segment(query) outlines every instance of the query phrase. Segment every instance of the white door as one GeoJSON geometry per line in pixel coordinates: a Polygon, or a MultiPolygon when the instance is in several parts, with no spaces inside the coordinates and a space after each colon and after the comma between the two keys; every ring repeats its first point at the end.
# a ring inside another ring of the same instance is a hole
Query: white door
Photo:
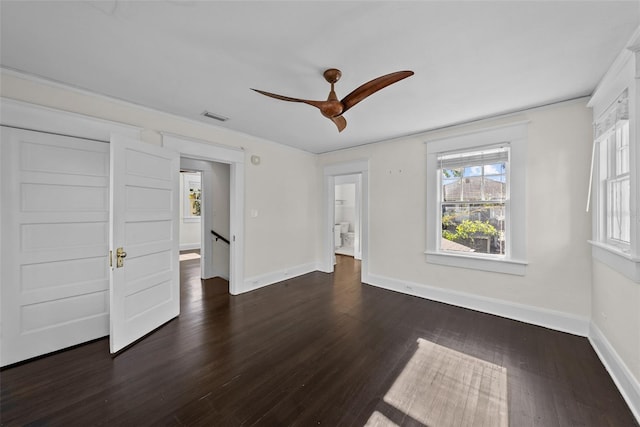
{"type": "Polygon", "coordinates": [[[112,262],[110,292],[110,346],[112,354],[117,352],[175,317],[179,315],[179,232],[178,228],[179,214],[179,153],[170,150],[115,135],[111,140],[111,240],[112,262]],[[118,268],[118,247],[127,257],[120,257],[123,265],[118,268]]]}
{"type": "Polygon", "coordinates": [[[1,277],[0,295],[1,303],[1,324],[0,365],[6,365],[108,335],[109,300],[108,296],[109,280],[108,258],[109,238],[109,147],[107,143],[40,132],[2,127],[0,150],[1,164],[1,237],[0,241],[1,277]]]}

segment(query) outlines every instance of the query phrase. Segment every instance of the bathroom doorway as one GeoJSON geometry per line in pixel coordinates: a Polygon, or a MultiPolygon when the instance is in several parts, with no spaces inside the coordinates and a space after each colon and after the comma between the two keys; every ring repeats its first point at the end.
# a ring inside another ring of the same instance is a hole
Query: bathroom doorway
{"type": "Polygon", "coordinates": [[[334,215],[334,242],[335,254],[342,255],[351,256],[358,260],[362,258],[360,245],[361,227],[361,174],[349,174],[335,177],[335,181],[334,198],[335,202],[334,215]]]}
{"type": "MultiPolygon", "coordinates": [[[[337,257],[344,258],[349,257],[344,255],[336,255],[336,245],[338,241],[338,234],[342,234],[342,228],[337,228],[338,223],[336,218],[341,218],[336,213],[336,185],[349,184],[355,184],[355,199],[354,204],[355,218],[353,222],[353,227],[349,226],[347,233],[351,232],[354,234],[345,236],[349,239],[353,239],[353,261],[361,264],[359,271],[363,283],[368,282],[368,207],[369,163],[367,159],[341,163],[337,163],[324,166],[323,174],[324,178],[324,225],[326,231],[323,235],[323,257],[320,270],[329,273],[334,272],[337,257]]],[[[338,246],[342,246],[342,236],[340,236],[340,242],[338,246]]],[[[339,195],[338,200],[347,200],[339,195]]],[[[346,202],[341,206],[349,206],[346,202]]]]}

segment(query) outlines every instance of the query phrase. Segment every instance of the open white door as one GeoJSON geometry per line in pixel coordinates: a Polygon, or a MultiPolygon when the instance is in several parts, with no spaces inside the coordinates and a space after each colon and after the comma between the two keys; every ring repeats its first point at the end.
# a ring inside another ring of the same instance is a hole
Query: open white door
{"type": "Polygon", "coordinates": [[[112,265],[110,279],[110,353],[115,353],[177,316],[179,312],[179,231],[177,226],[179,218],[179,153],[167,149],[114,135],[110,140],[111,188],[110,248],[112,252],[112,265]],[[123,256],[117,256],[119,249],[123,256]]]}

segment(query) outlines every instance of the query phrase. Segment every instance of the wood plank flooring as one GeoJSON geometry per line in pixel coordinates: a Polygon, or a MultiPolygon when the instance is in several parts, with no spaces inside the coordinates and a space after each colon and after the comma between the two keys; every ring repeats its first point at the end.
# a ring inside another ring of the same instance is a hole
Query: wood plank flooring
{"type": "MultiPolygon", "coordinates": [[[[440,405],[434,400],[445,395],[439,392],[426,407],[420,398],[435,393],[415,392],[426,385],[415,383],[415,369],[430,369],[428,359],[416,360],[421,342],[438,349],[439,358],[451,354],[476,366],[488,366],[497,374],[507,376],[492,382],[507,390],[494,390],[498,396],[506,396],[507,423],[511,426],[637,426],[633,416],[586,339],[530,325],[360,284],[360,265],[350,257],[339,256],[335,274],[315,272],[239,296],[229,296],[226,282],[219,279],[200,281],[198,260],[181,261],[182,298],[180,316],[112,360],[106,338],[0,371],[0,425],[87,426],[91,425],[246,426],[360,426],[367,425],[446,426],[476,426],[482,423],[454,410],[447,410],[449,398],[440,405]],[[396,396],[409,376],[412,395],[396,396]],[[431,413],[428,424],[419,418],[427,407],[431,413]]],[[[439,368],[434,378],[441,374],[440,387],[452,378],[439,368]]]]}

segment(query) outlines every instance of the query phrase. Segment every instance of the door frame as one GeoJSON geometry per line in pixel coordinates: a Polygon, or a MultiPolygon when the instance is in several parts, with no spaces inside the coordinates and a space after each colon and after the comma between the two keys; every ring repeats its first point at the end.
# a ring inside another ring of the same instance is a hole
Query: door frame
{"type": "Polygon", "coordinates": [[[322,233],[323,237],[323,256],[321,262],[322,271],[330,273],[334,271],[334,265],[335,253],[334,242],[335,190],[335,177],[345,175],[355,175],[359,174],[361,177],[361,207],[360,211],[361,231],[360,241],[361,247],[361,282],[367,282],[369,277],[369,172],[369,159],[365,159],[347,162],[331,164],[325,166],[323,170],[324,192],[324,205],[323,226],[325,231],[322,233]]]}
{"type": "Polygon", "coordinates": [[[229,294],[236,295],[243,293],[244,275],[244,173],[245,153],[243,149],[214,144],[206,141],[186,137],[169,133],[161,133],[164,147],[172,149],[180,153],[181,158],[185,158],[230,164],[230,239],[229,294]]]}

